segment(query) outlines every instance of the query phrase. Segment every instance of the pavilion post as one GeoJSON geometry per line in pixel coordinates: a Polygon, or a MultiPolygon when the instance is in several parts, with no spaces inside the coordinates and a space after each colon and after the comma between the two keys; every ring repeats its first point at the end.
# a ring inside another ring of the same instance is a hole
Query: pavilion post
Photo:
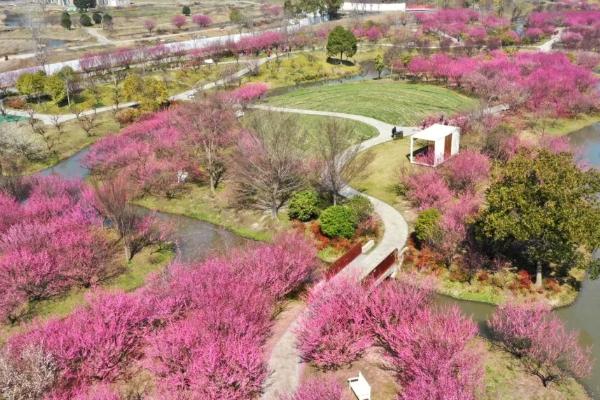
{"type": "Polygon", "coordinates": [[[413,142],[414,139],[411,135],[410,140],[410,153],[409,157],[410,163],[413,163],[413,145],[414,147],[413,142]]]}

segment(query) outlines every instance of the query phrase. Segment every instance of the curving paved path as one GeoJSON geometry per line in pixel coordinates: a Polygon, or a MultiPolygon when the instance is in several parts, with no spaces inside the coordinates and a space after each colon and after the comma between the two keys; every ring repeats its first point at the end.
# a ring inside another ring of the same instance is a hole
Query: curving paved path
{"type": "MultiPolygon", "coordinates": [[[[185,101],[190,100],[199,92],[209,90],[227,83],[233,80],[238,79],[249,73],[254,66],[260,66],[276,57],[272,56],[250,61],[247,64],[251,64],[228,76],[222,79],[208,83],[169,97],[170,101],[185,101]]],[[[60,114],[55,114],[34,113],[33,118],[38,120],[47,125],[55,124],[55,118],[58,118],[58,123],[63,123],[78,118],[74,113],[60,114]]],[[[80,113],[80,117],[96,113],[97,114],[115,110],[115,106],[112,105],[86,110],[80,113]]],[[[26,111],[7,108],[5,110],[6,114],[11,115],[29,118],[30,114],[26,111]]],[[[125,102],[118,105],[117,109],[129,108],[137,105],[137,102],[125,102]]]]}
{"type": "MultiPolygon", "coordinates": [[[[363,278],[395,249],[403,249],[408,236],[408,226],[401,213],[388,204],[371,196],[365,196],[372,202],[375,211],[381,219],[384,225],[384,234],[376,247],[366,254],[362,254],[358,257],[343,270],[342,274],[363,278]]],[[[301,358],[296,345],[295,331],[297,324],[297,319],[289,327],[273,349],[268,365],[272,373],[267,380],[262,400],[275,400],[283,393],[294,392],[299,385],[301,372],[301,358]]],[[[250,108],[268,111],[326,116],[347,119],[361,122],[377,128],[379,135],[358,145],[361,151],[391,140],[391,131],[393,126],[373,118],[357,115],[342,113],[267,106],[263,105],[255,105],[250,108]]],[[[349,186],[342,188],[341,194],[348,198],[360,193],[349,186]]],[[[403,130],[406,134],[411,135],[420,130],[414,127],[397,127],[403,130]]]]}

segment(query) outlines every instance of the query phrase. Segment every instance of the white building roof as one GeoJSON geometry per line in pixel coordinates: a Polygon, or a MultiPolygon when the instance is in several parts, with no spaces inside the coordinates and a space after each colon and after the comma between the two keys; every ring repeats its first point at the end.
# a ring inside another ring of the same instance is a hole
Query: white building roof
{"type": "Polygon", "coordinates": [[[454,126],[439,124],[436,123],[423,130],[412,135],[413,139],[418,139],[432,141],[436,141],[443,138],[456,131],[459,127],[454,126]]]}

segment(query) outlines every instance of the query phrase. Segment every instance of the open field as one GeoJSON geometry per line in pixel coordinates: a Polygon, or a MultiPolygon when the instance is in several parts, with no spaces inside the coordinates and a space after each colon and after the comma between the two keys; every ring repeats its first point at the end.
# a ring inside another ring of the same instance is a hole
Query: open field
{"type": "Polygon", "coordinates": [[[393,124],[404,126],[418,126],[427,115],[443,113],[449,115],[475,106],[476,100],[441,87],[431,85],[402,82],[396,82],[389,80],[374,80],[328,85],[299,89],[295,91],[281,95],[268,98],[267,102],[271,105],[356,114],[375,118],[393,124]]]}
{"type": "Polygon", "coordinates": [[[388,203],[393,204],[398,201],[398,195],[396,189],[400,179],[402,169],[406,168],[410,169],[415,168],[427,168],[410,164],[408,159],[409,147],[409,139],[402,139],[384,143],[367,150],[358,156],[358,161],[365,157],[372,160],[350,183],[355,188],[360,191],[364,192],[388,203]]]}

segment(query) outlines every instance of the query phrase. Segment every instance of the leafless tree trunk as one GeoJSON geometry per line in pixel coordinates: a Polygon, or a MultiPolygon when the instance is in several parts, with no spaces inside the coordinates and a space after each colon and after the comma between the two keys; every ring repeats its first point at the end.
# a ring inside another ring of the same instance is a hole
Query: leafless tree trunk
{"type": "Polygon", "coordinates": [[[161,227],[155,217],[145,215],[138,209],[132,206],[129,202],[134,196],[130,187],[124,177],[117,177],[101,184],[96,181],[92,182],[94,189],[94,206],[101,215],[108,220],[119,235],[118,241],[122,241],[126,262],[131,261],[134,256],[146,247],[162,243],[167,239],[166,227],[161,227]]]}
{"type": "Polygon", "coordinates": [[[287,114],[271,113],[266,114],[261,113],[252,117],[248,124],[253,131],[245,133],[245,136],[238,140],[238,148],[232,160],[235,165],[234,178],[239,202],[252,205],[259,209],[270,211],[271,217],[276,218],[280,209],[296,190],[302,187],[306,173],[303,163],[306,133],[300,128],[296,118],[287,114]]]}
{"type": "Polygon", "coordinates": [[[60,118],[60,115],[56,114],[54,114],[51,116],[51,120],[53,125],[56,129],[59,134],[62,134],[64,131],[63,127],[63,123],[60,118]]]}
{"type": "Polygon", "coordinates": [[[28,117],[28,123],[33,133],[37,135],[42,139],[46,146],[49,153],[53,154],[55,153],[54,144],[55,146],[55,141],[41,122],[35,118],[35,112],[32,108],[27,109],[28,117]]]}
{"type": "Polygon", "coordinates": [[[334,205],[337,204],[337,200],[341,189],[344,187],[345,183],[354,177],[359,170],[351,164],[355,160],[360,148],[353,140],[356,136],[351,125],[336,119],[330,119],[322,125],[320,130],[321,134],[318,138],[318,152],[321,170],[320,175],[321,175],[320,182],[323,188],[331,195],[334,205]]]}
{"type": "Polygon", "coordinates": [[[77,119],[81,128],[85,131],[87,136],[90,137],[94,135],[93,130],[98,126],[96,109],[95,106],[92,113],[80,113],[77,119]]]}

